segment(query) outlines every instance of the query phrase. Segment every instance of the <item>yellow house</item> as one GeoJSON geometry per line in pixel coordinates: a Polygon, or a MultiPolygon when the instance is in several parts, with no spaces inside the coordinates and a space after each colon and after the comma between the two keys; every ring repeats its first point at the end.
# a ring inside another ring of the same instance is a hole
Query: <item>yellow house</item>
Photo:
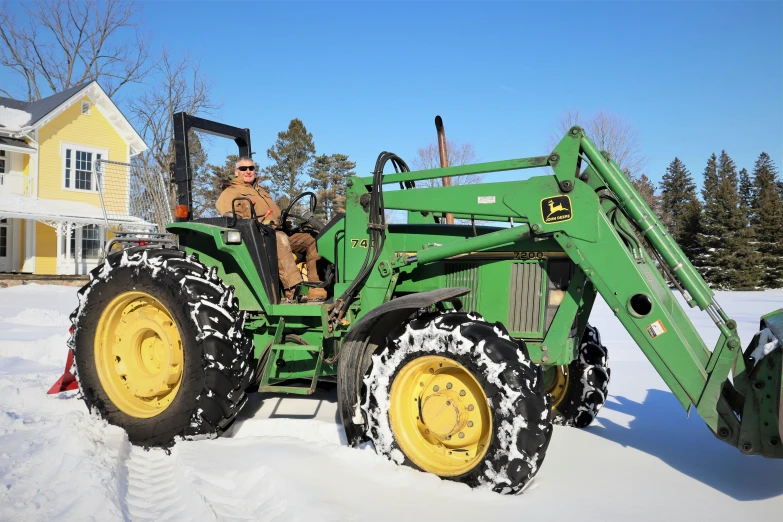
{"type": "MultiPolygon", "coordinates": [[[[147,149],[147,145],[99,85],[94,81],[34,102],[26,102],[0,97],[0,272],[21,272],[41,274],[85,274],[96,265],[109,233],[98,186],[101,161],[130,162],[131,157],[147,149]]],[[[107,205],[107,210],[117,210],[119,215],[128,209],[128,191],[124,190],[120,197],[107,205]],[[111,204],[126,208],[110,209],[111,204]]],[[[127,180],[109,180],[107,175],[106,183],[112,181],[122,187],[127,180]]]]}

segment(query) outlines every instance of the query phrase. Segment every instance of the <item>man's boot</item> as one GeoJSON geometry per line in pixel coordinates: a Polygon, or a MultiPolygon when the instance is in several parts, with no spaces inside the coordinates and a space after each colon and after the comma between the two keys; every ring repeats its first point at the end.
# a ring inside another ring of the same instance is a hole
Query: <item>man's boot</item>
{"type": "Polygon", "coordinates": [[[324,301],[327,297],[327,293],[325,289],[316,287],[312,287],[308,289],[307,298],[310,301],[324,301]]]}
{"type": "Polygon", "coordinates": [[[296,303],[305,302],[308,300],[306,296],[301,295],[300,290],[302,285],[296,285],[286,289],[284,289],[284,303],[296,303]]]}

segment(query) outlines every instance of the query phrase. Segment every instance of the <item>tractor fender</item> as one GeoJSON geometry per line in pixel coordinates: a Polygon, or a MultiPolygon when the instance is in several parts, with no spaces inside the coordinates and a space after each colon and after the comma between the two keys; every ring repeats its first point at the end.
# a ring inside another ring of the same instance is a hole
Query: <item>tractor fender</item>
{"type": "Polygon", "coordinates": [[[452,301],[470,292],[469,287],[453,287],[412,294],[394,299],[370,311],[354,324],[343,339],[339,353],[338,372],[338,403],[341,417],[348,443],[353,446],[357,445],[365,439],[363,425],[366,421],[361,409],[363,377],[370,365],[372,353],[385,342],[387,335],[396,327],[417,310],[428,307],[439,302],[452,301]]]}

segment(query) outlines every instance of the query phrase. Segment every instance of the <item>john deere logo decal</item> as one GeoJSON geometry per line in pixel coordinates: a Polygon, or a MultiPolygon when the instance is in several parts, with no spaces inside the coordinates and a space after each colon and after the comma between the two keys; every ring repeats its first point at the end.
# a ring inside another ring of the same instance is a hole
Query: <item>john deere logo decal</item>
{"type": "Polygon", "coordinates": [[[572,217],[572,211],[571,202],[569,196],[562,195],[545,198],[541,202],[542,217],[545,224],[551,223],[569,221],[572,217]]]}

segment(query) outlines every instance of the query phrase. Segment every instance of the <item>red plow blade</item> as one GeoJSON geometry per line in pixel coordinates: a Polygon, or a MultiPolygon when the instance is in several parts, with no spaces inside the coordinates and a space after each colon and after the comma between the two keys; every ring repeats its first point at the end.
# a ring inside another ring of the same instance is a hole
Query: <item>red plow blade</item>
{"type": "Polygon", "coordinates": [[[50,394],[55,394],[66,391],[74,390],[78,389],[78,383],[75,377],[71,372],[71,368],[73,364],[73,353],[69,348],[64,373],[50,389],[47,393],[50,394]]]}

